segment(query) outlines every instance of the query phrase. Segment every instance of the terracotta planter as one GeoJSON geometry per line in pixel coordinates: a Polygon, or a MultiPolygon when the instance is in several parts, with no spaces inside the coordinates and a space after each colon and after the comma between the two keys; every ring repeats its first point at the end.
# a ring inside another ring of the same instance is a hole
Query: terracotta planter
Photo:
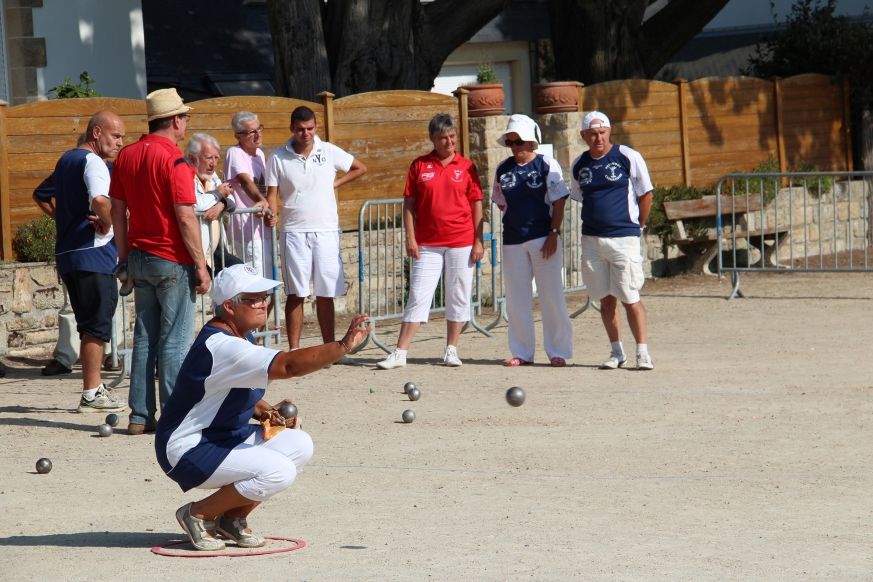
{"type": "Polygon", "coordinates": [[[571,112],[578,111],[579,99],[579,88],[583,84],[575,81],[568,81],[564,82],[554,82],[537,84],[533,86],[533,93],[535,112],[541,114],[563,112],[571,112]]]}
{"type": "Polygon", "coordinates": [[[481,84],[464,86],[464,89],[469,90],[468,99],[468,112],[471,117],[478,117],[504,114],[504,106],[505,96],[502,83],[494,84],[481,84]]]}

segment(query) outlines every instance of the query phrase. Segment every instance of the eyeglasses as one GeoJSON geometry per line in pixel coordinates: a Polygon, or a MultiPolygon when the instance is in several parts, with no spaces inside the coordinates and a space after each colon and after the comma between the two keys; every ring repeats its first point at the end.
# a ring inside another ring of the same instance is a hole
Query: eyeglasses
{"type": "Polygon", "coordinates": [[[236,132],[236,135],[247,136],[254,136],[258,134],[260,134],[264,131],[264,127],[262,125],[257,128],[248,131],[244,131],[236,132]]]}
{"type": "Polygon", "coordinates": [[[521,146],[527,143],[523,140],[519,139],[514,140],[506,139],[504,144],[508,147],[513,146],[521,146]]]}
{"type": "Polygon", "coordinates": [[[271,295],[262,295],[264,296],[252,297],[240,297],[239,300],[240,302],[244,302],[252,308],[256,308],[268,306],[272,302],[273,296],[271,295]]]}
{"type": "Polygon", "coordinates": [[[179,117],[186,121],[187,121],[191,118],[190,114],[184,113],[177,116],[179,117]]]}

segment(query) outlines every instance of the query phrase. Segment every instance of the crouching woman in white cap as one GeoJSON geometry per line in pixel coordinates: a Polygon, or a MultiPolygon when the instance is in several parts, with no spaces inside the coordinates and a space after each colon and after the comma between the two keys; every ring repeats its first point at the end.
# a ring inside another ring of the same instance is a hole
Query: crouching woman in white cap
{"type": "Polygon", "coordinates": [[[221,271],[214,280],[211,292],[216,316],[203,327],[182,364],[174,391],[163,408],[156,432],[155,446],[159,466],[185,491],[195,488],[218,490],[205,498],[177,509],[176,518],[196,549],[207,551],[221,550],[226,546],[220,536],[246,548],[263,546],[264,538],[254,534],[248,526],[247,517],[258,505],[291,485],[297,474],[313,455],[312,437],[296,427],[296,417],[285,419],[263,398],[270,381],[308,374],[338,360],[364,339],[369,331],[365,315],[356,315],[342,340],[291,352],[284,352],[255,345],[251,331],[265,324],[273,290],[281,282],[263,278],[250,265],[234,265],[221,271]]]}
{"type": "Polygon", "coordinates": [[[538,125],[526,115],[516,114],[511,116],[504,134],[498,139],[498,143],[511,149],[512,155],[498,166],[494,183],[492,199],[503,213],[502,248],[504,278],[509,319],[508,339],[511,356],[503,365],[511,367],[533,364],[536,342],[532,308],[533,292],[531,282],[535,279],[540,302],[545,351],[552,367],[563,367],[572,356],[572,327],[564,299],[562,277],[563,257],[560,239],[565,204],[570,191],[563,180],[562,170],[557,160],[535,152],[541,139],[538,125]]]}

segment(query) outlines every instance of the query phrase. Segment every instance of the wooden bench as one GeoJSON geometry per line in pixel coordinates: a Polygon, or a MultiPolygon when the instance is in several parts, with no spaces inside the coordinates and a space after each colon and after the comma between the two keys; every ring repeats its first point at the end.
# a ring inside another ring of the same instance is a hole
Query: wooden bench
{"type": "MultiPolygon", "coordinates": [[[[693,272],[714,275],[709,266],[718,253],[718,239],[716,234],[715,219],[718,214],[718,202],[715,194],[698,199],[677,201],[664,201],[665,216],[674,222],[673,233],[674,242],[690,261],[689,269],[693,272]],[[689,233],[683,221],[687,219],[712,219],[711,226],[707,225],[705,234],[689,233]]],[[[763,229],[747,230],[747,214],[762,210],[760,196],[723,196],[721,210],[723,221],[723,239],[735,242],[741,239],[747,239],[749,244],[760,252],[760,259],[749,267],[779,267],[775,260],[775,254],[784,236],[788,234],[788,229],[783,227],[770,227],[763,229]]]]}

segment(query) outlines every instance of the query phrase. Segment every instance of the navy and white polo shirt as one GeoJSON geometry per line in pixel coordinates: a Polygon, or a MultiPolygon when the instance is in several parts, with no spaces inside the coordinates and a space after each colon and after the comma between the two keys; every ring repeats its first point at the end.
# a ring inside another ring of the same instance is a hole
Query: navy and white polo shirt
{"type": "Polygon", "coordinates": [[[551,228],[552,205],[556,201],[569,195],[568,187],[563,180],[562,171],[557,161],[542,154],[537,154],[533,160],[524,164],[518,164],[512,156],[498,166],[491,199],[503,209],[503,229],[502,236],[503,244],[512,245],[547,236],[551,228]]]}
{"type": "Polygon", "coordinates": [[[571,166],[571,197],[582,202],[582,234],[601,237],[641,236],[638,199],[650,192],[653,188],[646,164],[641,155],[631,148],[621,145],[613,145],[602,158],[593,158],[587,151],[575,159],[571,166]]]}
{"type": "Polygon", "coordinates": [[[74,271],[82,271],[111,274],[117,262],[117,251],[112,230],[105,234],[98,233],[87,218],[92,212],[91,202],[99,196],[109,197],[110,175],[107,165],[99,156],[85,149],[77,148],[65,152],[57,163],[53,175],[36,189],[35,194],[38,199],[48,202],[55,198],[57,234],[55,249],[57,269],[61,275],[74,271]]]}
{"type": "Polygon", "coordinates": [[[205,482],[219,466],[233,448],[245,441],[260,425],[252,423],[255,406],[264,396],[268,382],[269,368],[279,351],[256,345],[251,334],[245,339],[233,335],[221,328],[207,324],[203,327],[182,364],[173,392],[163,408],[156,432],[155,447],[158,462],[163,470],[186,491],[205,482]]]}

